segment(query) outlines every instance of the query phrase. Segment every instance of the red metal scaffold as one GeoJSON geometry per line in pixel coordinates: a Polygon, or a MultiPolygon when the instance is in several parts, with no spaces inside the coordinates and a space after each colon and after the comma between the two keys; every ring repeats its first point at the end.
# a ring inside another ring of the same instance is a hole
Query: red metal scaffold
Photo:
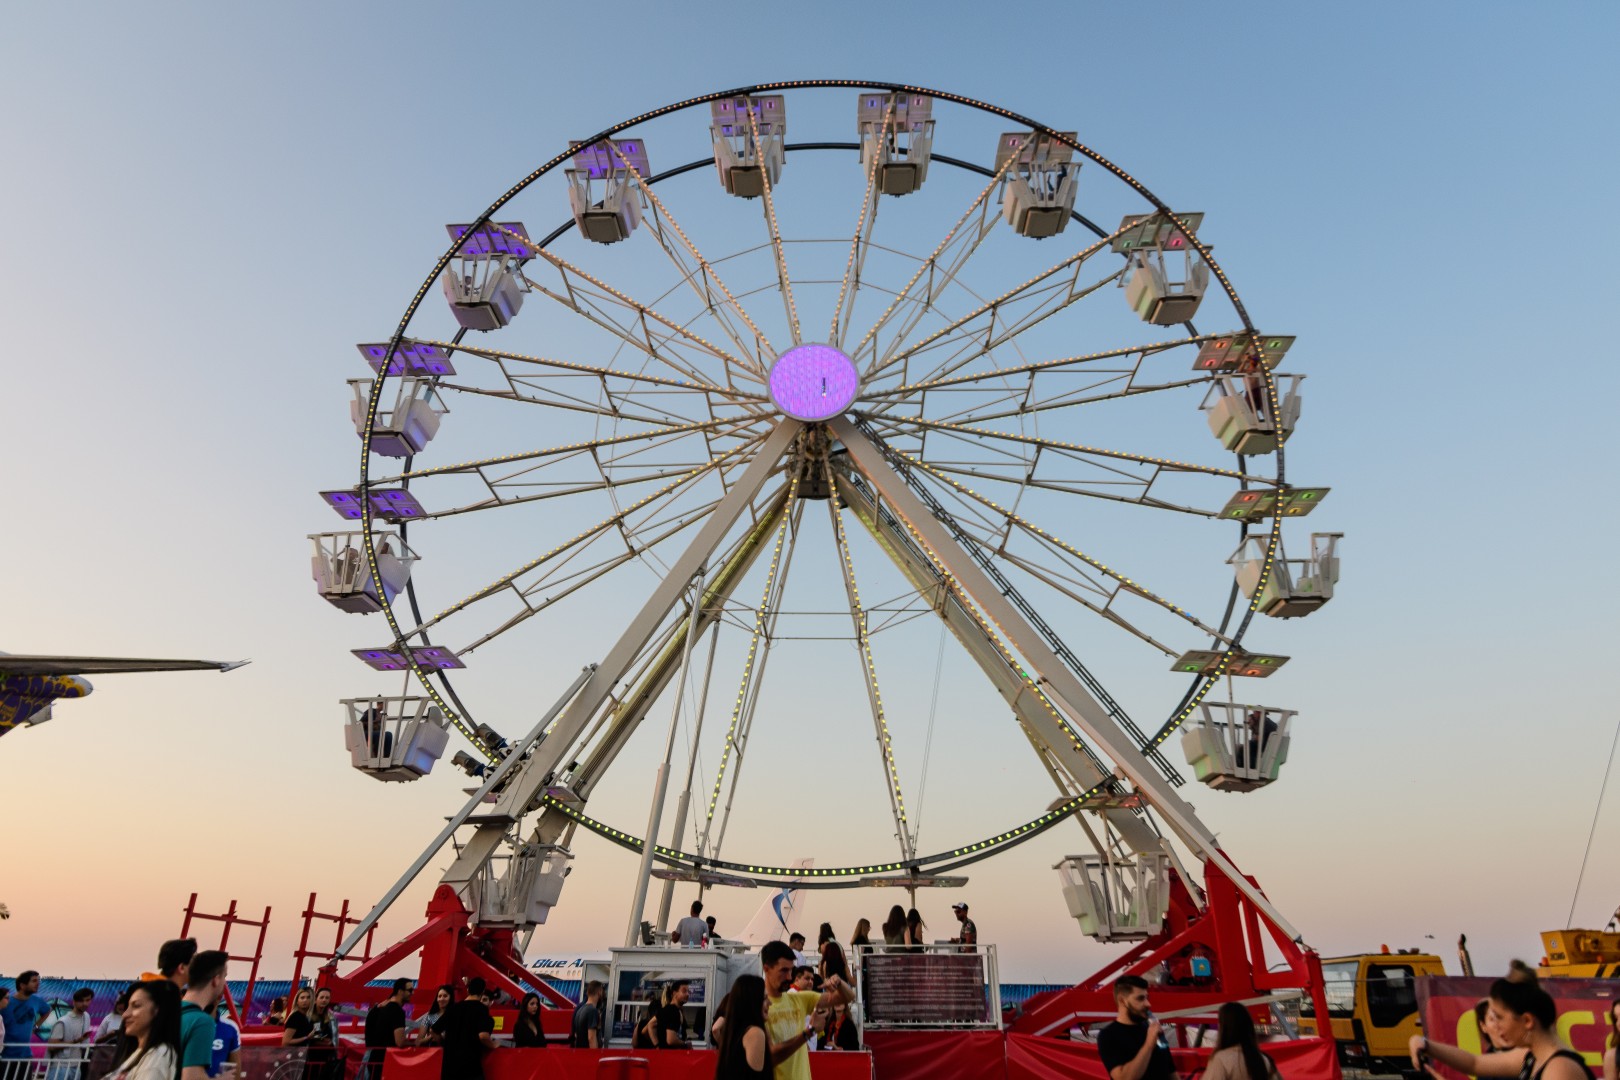
{"type": "Polygon", "coordinates": [[[272,909],[267,904],[262,918],[257,920],[246,918],[237,914],[237,901],[233,898],[223,914],[211,914],[197,910],[198,893],[192,892],[186,906],[180,936],[184,938],[192,936],[192,924],[194,920],[222,923],[218,949],[227,953],[231,961],[249,963],[249,968],[242,1002],[239,1007],[226,987],[225,1002],[231,1018],[241,1027],[252,1002],[265,940],[272,909]],[[234,926],[257,927],[258,935],[251,954],[231,954],[229,943],[230,933],[234,926]]]}

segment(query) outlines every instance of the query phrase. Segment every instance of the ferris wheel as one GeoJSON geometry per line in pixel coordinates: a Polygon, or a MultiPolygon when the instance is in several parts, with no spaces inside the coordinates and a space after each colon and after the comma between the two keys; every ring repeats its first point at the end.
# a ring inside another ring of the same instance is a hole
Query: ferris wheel
{"type": "Polygon", "coordinates": [[[407,691],[345,700],[347,745],[356,769],[385,781],[425,776],[462,735],[453,763],[482,784],[434,845],[464,830],[445,879],[481,926],[531,932],[558,900],[581,828],[641,854],[644,869],[669,884],[951,887],[955,872],[1077,818],[1091,850],[1058,864],[1069,912],[1100,941],[1141,941],[1161,932],[1178,886],[1202,903],[1194,869],[1218,873],[1291,939],[1299,936],[1232,864],[1182,794],[1188,777],[1218,791],[1253,792],[1279,777],[1294,714],[1255,689],[1283,665],[1277,623],[1327,604],[1339,575],[1338,534],[1292,531],[1329,491],[1288,480],[1284,452],[1300,415],[1302,376],[1280,370],[1295,340],[1257,326],[1213,256],[1202,213],[1174,209],[1069,132],[951,93],[891,84],[825,80],[767,84],[690,98],[574,141],[469,221],[458,224],[390,337],[358,346],[373,374],[351,380],[351,414],[361,449],[358,483],[321,494],[349,528],[313,537],[316,587],[335,607],[372,616],[357,659],[407,680],[407,691]],[[796,597],[818,596],[860,661],[843,672],[864,704],[868,749],[893,824],[891,852],[860,864],[805,867],[725,846],[739,782],[774,679],[794,679],[796,597]],[[905,625],[941,627],[1001,703],[1002,721],[1052,784],[1047,792],[1008,795],[1014,813],[991,833],[922,846],[884,689],[921,678],[915,663],[884,668],[882,637],[905,625]],[[554,676],[529,732],[499,731],[474,694],[481,665],[526,664],[522,641],[560,619],[613,628],[571,685],[554,676]],[[647,830],[597,818],[590,801],[641,728],[665,745],[647,830]],[[1116,656],[1134,688],[1151,668],[1171,701],[1150,713],[1117,686],[1116,656]],[[653,715],[658,702],[698,730],[685,763],[653,715]],[[671,830],[662,811],[671,782],[680,793],[671,830]]]}

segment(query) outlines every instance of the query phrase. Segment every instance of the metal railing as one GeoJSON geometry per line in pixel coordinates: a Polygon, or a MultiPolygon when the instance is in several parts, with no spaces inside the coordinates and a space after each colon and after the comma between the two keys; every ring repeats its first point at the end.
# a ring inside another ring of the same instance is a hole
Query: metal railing
{"type": "Polygon", "coordinates": [[[6,1044],[8,1056],[27,1049],[28,1057],[0,1057],[0,1080],[90,1080],[93,1071],[98,1065],[102,1070],[94,1076],[106,1075],[117,1063],[113,1058],[117,1051],[112,1043],[99,1044],[85,1043],[51,1048],[42,1043],[34,1043],[25,1048],[18,1044],[6,1044]]]}

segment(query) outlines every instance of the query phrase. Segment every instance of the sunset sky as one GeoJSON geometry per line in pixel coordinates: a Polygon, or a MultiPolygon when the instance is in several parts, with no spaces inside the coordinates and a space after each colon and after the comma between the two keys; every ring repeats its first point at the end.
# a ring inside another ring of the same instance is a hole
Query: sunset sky
{"type": "MultiPolygon", "coordinates": [[[[1289,477],[1334,488],[1310,528],[1346,533],[1338,597],[1306,621],[1258,627],[1254,643],[1294,657],[1262,693],[1300,713],[1280,783],[1249,796],[1187,791],[1226,849],[1323,954],[1422,945],[1448,958],[1466,931],[1481,973],[1540,957],[1539,931],[1565,926],[1617,719],[1607,683],[1617,647],[1614,497],[1616,369],[1607,314],[1620,287],[1613,213],[1620,12],[1613,4],[1127,5],[876,5],[835,1],[810,6],[590,5],[28,5],[11,12],[0,48],[0,88],[9,104],[0,182],[6,537],[0,568],[0,647],[11,652],[253,659],[235,673],[109,676],[47,725],[0,740],[0,778],[9,820],[0,840],[0,975],[127,976],[150,966],[192,891],[204,908],[274,909],[265,971],[286,975],[303,905],[370,907],[462,801],[463,777],[445,765],[419,784],[382,786],[352,771],[342,748],[338,699],[399,690],[348,654],[383,641],[381,623],[337,612],[314,595],[306,535],[338,527],[315,492],[354,484],[358,453],[343,380],[367,374],[352,346],[386,337],[445,245],[444,223],[468,220],[570,140],[692,94],[778,78],[874,78],[956,91],[1071,130],[1179,208],[1194,209],[1257,323],[1300,336],[1288,366],[1309,376],[1289,477]]],[[[816,695],[825,664],[854,668],[845,644],[780,667],[782,703],[734,855],[773,863],[875,859],[892,831],[867,750],[871,723],[816,695]]],[[[1029,819],[1051,795],[1026,793],[1009,726],[974,727],[984,693],[919,625],[884,670],[896,729],[917,737],[937,714],[920,849],[936,851],[1029,819]]],[[[1008,981],[1074,980],[1109,958],[1067,919],[1051,863],[1086,844],[1071,825],[969,870],[966,898],[1008,981]]],[[[528,728],[656,579],[620,580],[467,672],[458,689],[509,736],[528,728]]],[[[600,951],[623,937],[635,857],[583,835],[567,890],[530,956],[600,951]]],[[[669,707],[662,705],[590,806],[603,820],[640,832],[669,707]]],[[[477,561],[522,557],[522,536],[466,526],[452,546],[425,543],[418,583],[447,604],[477,561]]],[[[1573,916],[1599,927],[1620,902],[1620,795],[1610,790],[1573,916]]],[[[1182,687],[1151,657],[1108,668],[1154,727],[1182,687]]],[[[808,919],[847,930],[901,896],[870,890],[815,896],[808,919]]],[[[1191,404],[1178,431],[1147,429],[1134,445],[1217,454],[1191,404]]],[[[708,901],[723,931],[745,924],[762,894],[718,891],[708,901]]],[[[383,936],[414,927],[435,877],[431,869],[383,922],[383,936]]],[[[941,126],[939,145],[989,162],[993,147],[941,126]]],[[[943,937],[956,893],[922,896],[924,916],[943,937]]],[[[1224,599],[1224,554],[1187,577],[1224,599]]],[[[804,198],[815,169],[791,161],[782,192],[804,198]]],[[[548,229],[568,213],[561,199],[527,224],[548,229]]],[[[913,792],[922,756],[914,740],[902,762],[913,792]]],[[[443,299],[431,294],[423,311],[444,327],[443,299]]],[[[719,190],[707,171],[681,183],[719,190]]]]}

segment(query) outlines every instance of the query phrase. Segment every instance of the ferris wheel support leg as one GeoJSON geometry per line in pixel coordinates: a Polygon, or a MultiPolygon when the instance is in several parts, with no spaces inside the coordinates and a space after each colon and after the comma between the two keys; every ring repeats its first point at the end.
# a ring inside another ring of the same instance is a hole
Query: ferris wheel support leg
{"type": "Polygon", "coordinates": [[[699,622],[703,608],[704,571],[701,567],[693,579],[689,622],[671,708],[671,716],[663,755],[656,775],[648,823],[628,922],[625,947],[633,947],[638,943],[640,922],[644,911],[673,755],[685,698],[685,687],[690,666],[692,648],[699,631],[699,622]]]}
{"type": "MultiPolygon", "coordinates": [[[[624,678],[701,566],[705,566],[774,471],[803,424],[786,418],[769,435],[754,458],[727,493],[583,687],[542,744],[531,754],[502,793],[495,810],[516,819],[527,813],[543,793],[548,782],[588,724],[624,678]]],[[[480,827],[442,877],[442,882],[460,890],[467,888],[499,846],[505,834],[505,826],[480,827]]]]}
{"type": "Polygon", "coordinates": [[[1102,707],[1069,671],[1017,609],[1000,594],[986,576],[889,464],[877,446],[846,417],[836,417],[827,424],[847,449],[851,461],[927,548],[1031,665],[1040,678],[1043,690],[1111,759],[1160,813],[1181,839],[1220,871],[1241,893],[1294,941],[1302,938],[1253,883],[1249,882],[1221,851],[1215,838],[1134,744],[1113,723],[1102,707]]]}

